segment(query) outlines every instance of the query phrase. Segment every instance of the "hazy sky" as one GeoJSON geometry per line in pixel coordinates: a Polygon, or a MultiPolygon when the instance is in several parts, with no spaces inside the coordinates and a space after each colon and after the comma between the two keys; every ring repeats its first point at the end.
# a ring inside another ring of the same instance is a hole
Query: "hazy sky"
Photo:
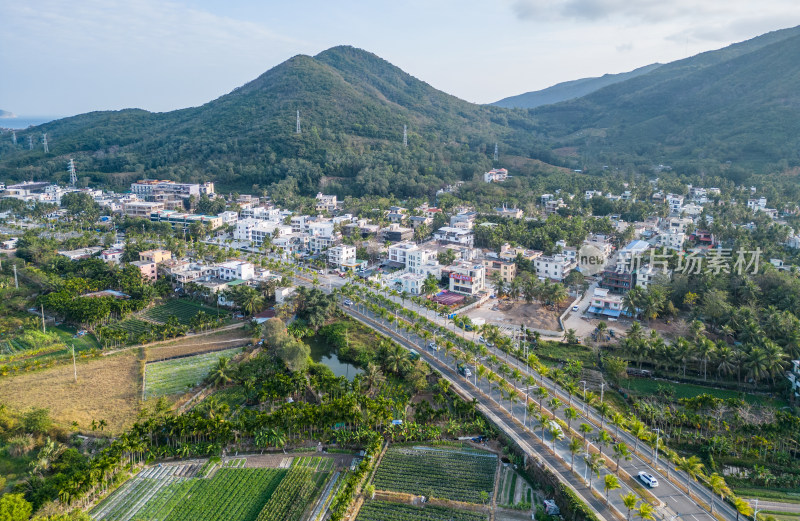
{"type": "Polygon", "coordinates": [[[0,108],[22,115],[70,115],[89,111],[133,107],[162,111],[202,104],[231,90],[296,54],[315,54],[334,45],[348,44],[370,50],[437,88],[473,102],[485,103],[568,80],[630,70],[654,62],[667,62],[775,30],[800,24],[800,2],[793,0],[408,0],[401,2],[341,0],[204,0],[188,1],[134,0],[0,0],[0,108]]]}

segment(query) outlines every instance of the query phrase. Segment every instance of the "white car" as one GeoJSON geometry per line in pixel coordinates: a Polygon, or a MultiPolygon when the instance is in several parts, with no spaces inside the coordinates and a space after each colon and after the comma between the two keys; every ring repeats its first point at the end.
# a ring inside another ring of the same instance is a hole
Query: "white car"
{"type": "Polygon", "coordinates": [[[650,488],[658,487],[658,481],[655,477],[648,473],[641,470],[638,474],[639,479],[646,485],[650,488]]]}
{"type": "Polygon", "coordinates": [[[347,306],[352,306],[353,302],[351,300],[347,299],[342,303],[347,306]]]}
{"type": "Polygon", "coordinates": [[[430,342],[428,345],[428,349],[435,351],[437,351],[439,350],[439,346],[435,343],[434,342],[430,342]]]}

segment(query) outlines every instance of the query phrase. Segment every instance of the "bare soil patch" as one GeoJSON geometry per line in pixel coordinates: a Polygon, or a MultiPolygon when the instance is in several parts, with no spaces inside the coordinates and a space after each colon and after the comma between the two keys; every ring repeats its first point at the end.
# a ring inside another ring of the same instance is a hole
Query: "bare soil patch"
{"type": "Polygon", "coordinates": [[[147,361],[161,360],[189,354],[197,354],[244,345],[250,342],[251,337],[246,335],[239,329],[220,332],[218,335],[207,335],[183,338],[167,344],[147,348],[147,361]]]}
{"type": "Polygon", "coordinates": [[[77,364],[78,383],[74,381],[72,364],[58,366],[40,371],[0,379],[0,400],[15,410],[24,411],[32,407],[48,408],[55,422],[67,428],[76,420],[82,430],[87,431],[92,420],[105,420],[108,425],[104,432],[119,433],[133,423],[139,410],[138,390],[139,364],[134,350],[114,356],[97,358],[77,364]]]}
{"type": "Polygon", "coordinates": [[[522,324],[529,328],[555,331],[559,330],[558,318],[567,306],[553,310],[536,303],[514,302],[507,300],[500,301],[491,300],[481,307],[470,311],[466,314],[472,318],[483,318],[491,322],[504,323],[517,328],[522,324]]]}

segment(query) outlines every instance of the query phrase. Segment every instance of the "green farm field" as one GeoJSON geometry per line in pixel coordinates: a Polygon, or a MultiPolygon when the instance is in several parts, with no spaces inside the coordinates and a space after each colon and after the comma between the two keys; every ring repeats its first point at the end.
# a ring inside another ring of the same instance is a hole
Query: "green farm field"
{"type": "Polygon", "coordinates": [[[234,348],[159,362],[147,363],[145,372],[144,393],[145,398],[150,398],[176,394],[180,394],[202,382],[217,363],[220,358],[231,358],[240,352],[242,348],[234,348]]]}

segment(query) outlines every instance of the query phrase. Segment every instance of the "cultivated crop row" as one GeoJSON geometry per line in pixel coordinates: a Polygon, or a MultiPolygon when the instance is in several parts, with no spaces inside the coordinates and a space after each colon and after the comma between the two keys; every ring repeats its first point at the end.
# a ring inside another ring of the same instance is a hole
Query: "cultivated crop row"
{"type": "Polygon", "coordinates": [[[489,457],[485,454],[471,454],[463,451],[431,450],[424,447],[416,448],[392,446],[387,450],[375,475],[373,483],[376,489],[401,492],[474,503],[482,503],[481,491],[485,491],[490,497],[494,487],[494,478],[497,461],[496,457],[489,457]]]}
{"type": "Polygon", "coordinates": [[[321,484],[319,478],[324,478],[327,474],[315,473],[310,469],[296,466],[290,469],[286,477],[280,484],[270,499],[264,506],[257,518],[257,521],[298,521],[314,497],[321,484]]]}
{"type": "Polygon", "coordinates": [[[225,350],[160,362],[155,362],[147,364],[145,375],[145,398],[155,397],[185,392],[189,388],[200,384],[218,362],[219,358],[231,358],[241,350],[239,347],[225,350]]]}
{"type": "Polygon", "coordinates": [[[170,316],[175,316],[180,323],[184,325],[190,325],[191,319],[200,311],[204,311],[213,317],[217,316],[218,312],[214,309],[205,307],[185,300],[176,299],[170,300],[161,305],[149,309],[143,313],[144,317],[157,322],[165,323],[170,316]]]}
{"type": "Polygon", "coordinates": [[[374,500],[364,502],[355,521],[487,521],[488,515],[476,512],[456,510],[442,507],[428,506],[421,508],[407,505],[374,500]]]}
{"type": "Polygon", "coordinates": [[[178,508],[173,508],[166,517],[153,517],[161,521],[227,521],[231,520],[254,521],[264,505],[275,491],[286,474],[286,471],[274,469],[223,469],[217,471],[212,479],[198,479],[190,494],[186,495],[178,508]]]}

